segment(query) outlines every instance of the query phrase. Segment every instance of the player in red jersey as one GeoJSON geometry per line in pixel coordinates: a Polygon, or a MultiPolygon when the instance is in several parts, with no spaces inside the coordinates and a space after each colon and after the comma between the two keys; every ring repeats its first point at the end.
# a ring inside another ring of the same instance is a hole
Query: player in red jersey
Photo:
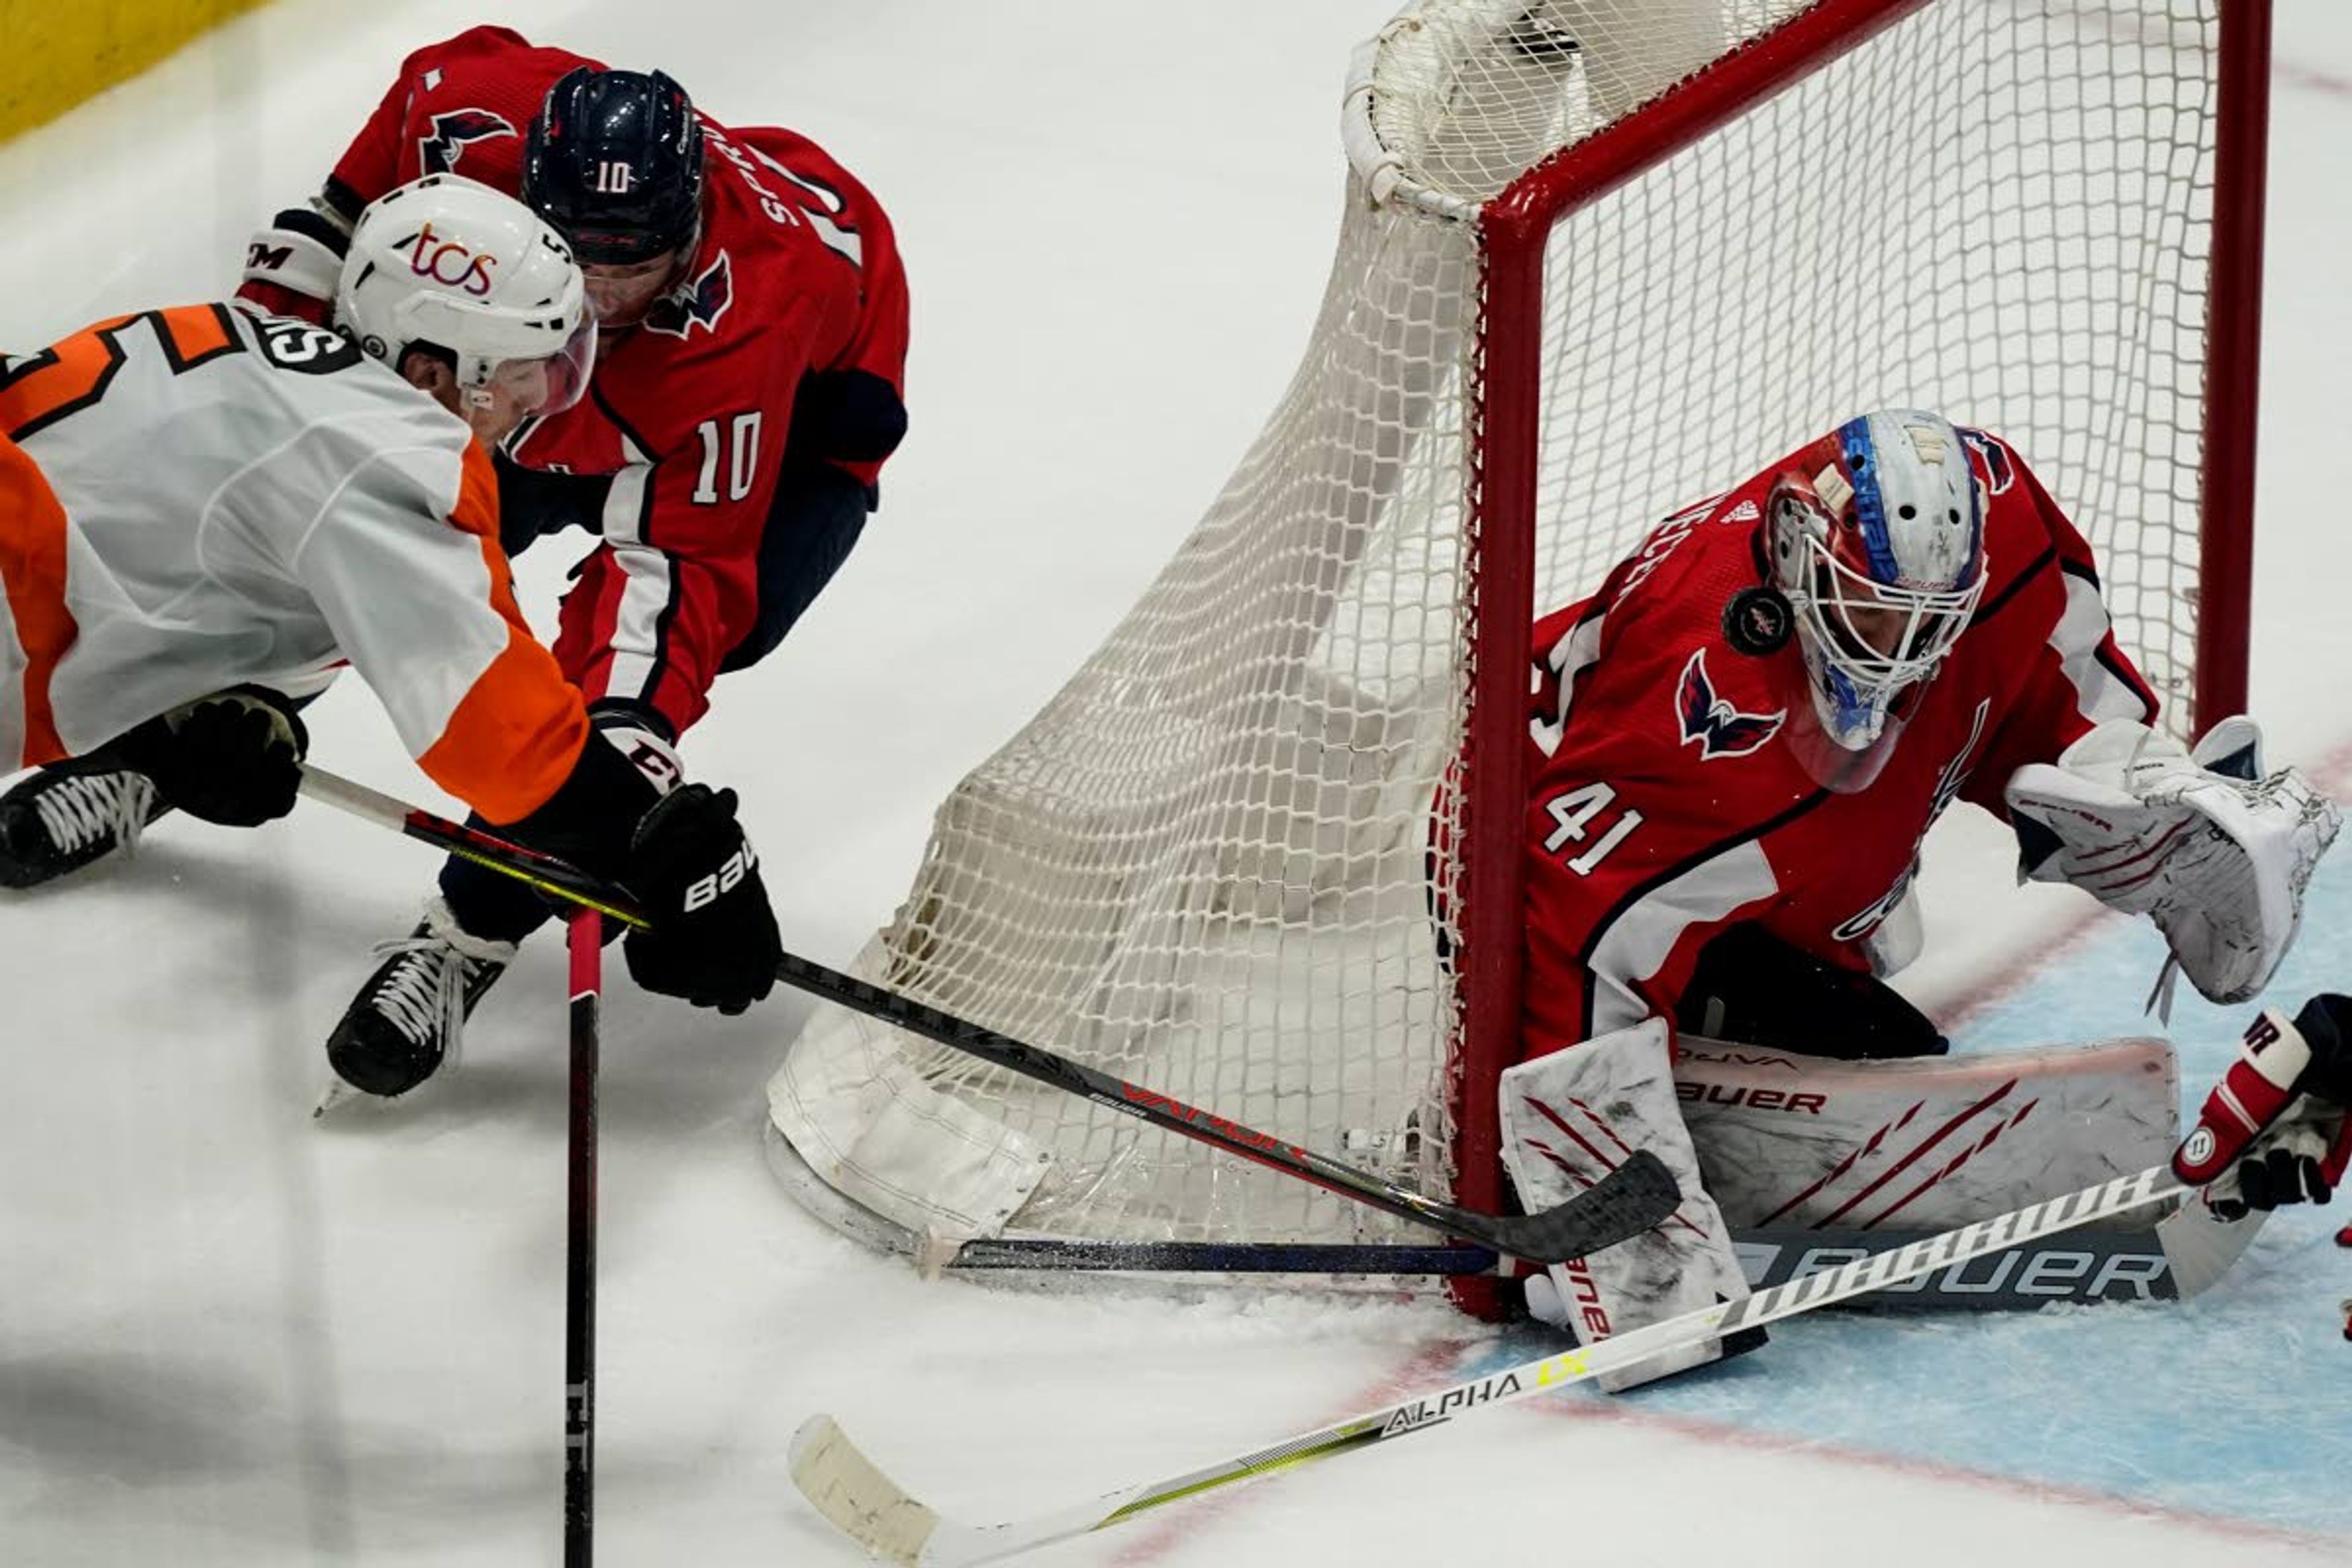
{"type": "MultiPolygon", "coordinates": [[[[2073,882],[2161,926],[2179,968],[2210,998],[2236,1001],[2260,989],[2296,930],[2303,884],[2336,827],[2335,810],[2292,771],[2262,777],[2252,724],[2227,720],[2189,754],[2156,727],[2157,700],[2114,640],[2090,550],[2020,457],[1997,437],[1897,409],[1853,419],[1727,492],[1673,515],[1585,601],[1545,617],[1536,628],[1527,858],[1523,1061],[1503,1077],[1505,1161],[1529,1211],[1563,1200],[1632,1147],[1653,1147],[1677,1171],[1688,1198],[1675,1221],[1648,1237],[1530,1281],[1529,1306],[1590,1342],[1744,1291],[1721,1215],[1704,1191],[1669,1073],[1674,1030],[1823,1055],[1914,1056],[1945,1048],[1934,1026],[1879,979],[1916,953],[1920,932],[1912,885],[1927,830],[1956,797],[2014,823],[2028,876],[2073,882]]],[[[1620,1385],[1717,1358],[1714,1342],[1675,1361],[1647,1365],[1620,1385]]]]}
{"type": "MultiPolygon", "coordinates": [[[[675,745],[706,710],[713,680],[770,653],[846,557],[878,497],[877,473],[902,437],[908,290],[889,224],[872,196],[816,144],[787,130],[724,128],[702,116],[667,76],[620,70],[482,26],[415,52],[310,205],[282,213],[250,247],[243,296],[279,311],[322,321],[352,219],[373,196],[420,174],[450,171],[520,196],[573,243],[603,332],[591,398],[510,437],[498,458],[502,537],[510,553],[569,526],[600,536],[564,597],[554,652],[602,727],[666,787],[682,776],[675,745]]],[[[401,1080],[382,1061],[410,1061],[419,1082],[456,1047],[455,1029],[548,910],[528,889],[453,859],[421,926],[369,979],[330,1043],[339,1071],[359,1063],[371,1087],[401,1080]]],[[[0,803],[0,876],[33,881],[96,859],[153,801],[136,774],[36,778],[0,803]],[[142,792],[142,798],[60,812],[57,792],[142,792]],[[48,843],[47,822],[77,825],[73,844],[48,843]]]]}

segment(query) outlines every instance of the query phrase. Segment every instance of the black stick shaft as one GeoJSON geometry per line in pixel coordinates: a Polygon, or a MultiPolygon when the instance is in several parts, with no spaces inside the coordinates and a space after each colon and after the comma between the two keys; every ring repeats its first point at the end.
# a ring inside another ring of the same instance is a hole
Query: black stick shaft
{"type": "MultiPolygon", "coordinates": [[[[1205,1144],[1260,1163],[1448,1236],[1466,1237],[1515,1257],[1543,1262],[1566,1261],[1638,1234],[1664,1220],[1681,1197],[1662,1163],[1643,1150],[1591,1191],[1543,1215],[1505,1217],[1459,1208],[1142,1086],[1109,1077],[1091,1068],[788,952],[780,961],[778,978],[798,989],[1205,1144]]],[[[650,923],[627,893],[560,860],[394,800],[313,767],[305,767],[304,792],[631,926],[650,923]]]]}
{"type": "Polygon", "coordinates": [[[584,907],[572,915],[568,925],[571,980],[567,1228],[565,1441],[563,1531],[565,1568],[590,1568],[593,1549],[599,1041],[603,916],[584,907]]]}

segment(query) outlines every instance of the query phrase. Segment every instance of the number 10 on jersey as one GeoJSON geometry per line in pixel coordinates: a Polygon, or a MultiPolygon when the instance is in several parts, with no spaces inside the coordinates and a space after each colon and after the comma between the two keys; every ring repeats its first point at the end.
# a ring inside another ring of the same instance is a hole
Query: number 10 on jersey
{"type": "MultiPolygon", "coordinates": [[[[1576,786],[1551,796],[1544,807],[1556,825],[1542,843],[1545,852],[1556,855],[1570,844],[1583,844],[1591,836],[1596,821],[1614,805],[1617,793],[1612,784],[1598,783],[1576,786]]],[[[1567,868],[1579,875],[1588,875],[1643,821],[1640,811],[1626,807],[1580,853],[1563,860],[1567,868]]]]}

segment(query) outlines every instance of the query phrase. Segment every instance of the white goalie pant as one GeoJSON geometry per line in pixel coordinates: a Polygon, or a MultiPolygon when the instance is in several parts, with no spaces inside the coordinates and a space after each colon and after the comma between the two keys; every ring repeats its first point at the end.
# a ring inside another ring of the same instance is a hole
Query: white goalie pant
{"type": "MultiPolygon", "coordinates": [[[[1720,1210],[1703,1185],[1694,1148],[1679,1110],[1664,1020],[1654,1019],[1509,1068],[1499,1079],[1503,1155],[1525,1210],[1538,1213],[1582,1193],[1638,1149],[1647,1149],[1663,1160],[1681,1187],[1684,1202],[1665,1224],[1642,1236],[1564,1265],[1528,1282],[1530,1312],[1586,1344],[1748,1293],[1720,1210]]],[[[1600,1378],[1602,1388],[1615,1392],[1719,1359],[1720,1341],[1711,1339],[1600,1378]]]]}

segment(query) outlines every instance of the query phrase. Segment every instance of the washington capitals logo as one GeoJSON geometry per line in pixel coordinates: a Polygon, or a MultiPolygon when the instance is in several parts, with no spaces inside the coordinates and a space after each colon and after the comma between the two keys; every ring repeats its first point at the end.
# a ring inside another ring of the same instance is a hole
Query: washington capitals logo
{"type": "Polygon", "coordinates": [[[715,260],[689,283],[671,291],[655,303],[647,312],[644,323],[647,331],[686,339],[698,327],[714,331],[732,301],[730,264],[728,253],[722,249],[715,260]]]}
{"type": "Polygon", "coordinates": [[[514,124],[498,114],[478,108],[465,108],[434,115],[430,122],[431,134],[419,139],[420,168],[425,174],[454,172],[467,143],[505,136],[516,136],[514,124]]]}
{"type": "Polygon", "coordinates": [[[2014,480],[2014,469],[2008,447],[1998,439],[1980,430],[1960,427],[1958,432],[1963,441],[1976,455],[1981,463],[1989,494],[1996,496],[2008,492],[2014,480]]]}
{"type": "Polygon", "coordinates": [[[1677,684],[1676,700],[1683,743],[1699,742],[1703,761],[1747,755],[1759,749],[1776,734],[1786,717],[1786,708],[1769,714],[1742,714],[1728,701],[1718,697],[1704,665],[1704,649],[1695,650],[1677,684]]]}
{"type": "Polygon", "coordinates": [[[1909,889],[1919,863],[1916,858],[1896,879],[1892,886],[1874,902],[1848,918],[1834,928],[1832,933],[1833,940],[1845,942],[1860,941],[1885,921],[1901,903],[1909,889]]]}

